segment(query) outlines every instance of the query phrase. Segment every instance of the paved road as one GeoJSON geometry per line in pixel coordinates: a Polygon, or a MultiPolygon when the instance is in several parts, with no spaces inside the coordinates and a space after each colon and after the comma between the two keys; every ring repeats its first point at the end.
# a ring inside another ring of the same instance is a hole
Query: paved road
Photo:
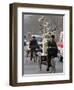
{"type": "MultiPolygon", "coordinates": [[[[46,73],[50,73],[51,72],[51,68],[50,67],[50,71],[46,71],[47,66],[46,65],[42,65],[42,70],[40,72],[39,63],[38,62],[34,62],[34,60],[31,61],[29,56],[28,58],[27,56],[27,59],[24,55],[24,74],[37,74],[46,73]]],[[[60,73],[63,72],[63,63],[61,62],[57,62],[56,65],[56,73],[60,73]]]]}

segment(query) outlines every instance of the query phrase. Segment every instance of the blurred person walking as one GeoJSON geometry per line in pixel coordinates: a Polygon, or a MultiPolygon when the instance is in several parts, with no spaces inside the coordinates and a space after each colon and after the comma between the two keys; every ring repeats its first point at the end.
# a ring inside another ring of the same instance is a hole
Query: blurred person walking
{"type": "Polygon", "coordinates": [[[51,59],[57,57],[58,50],[57,45],[55,41],[55,35],[51,35],[51,40],[48,41],[48,45],[47,54],[47,71],[49,71],[49,67],[51,67],[52,66],[51,61],[51,59]]]}

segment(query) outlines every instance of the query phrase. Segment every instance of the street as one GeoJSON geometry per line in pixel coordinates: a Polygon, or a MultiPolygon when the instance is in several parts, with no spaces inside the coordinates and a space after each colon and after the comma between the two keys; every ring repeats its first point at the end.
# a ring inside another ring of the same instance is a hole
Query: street
{"type": "MultiPolygon", "coordinates": [[[[49,71],[46,71],[47,65],[42,64],[42,70],[40,70],[38,59],[35,63],[33,59],[31,62],[30,57],[26,57],[24,54],[24,68],[23,71],[24,69],[24,74],[37,74],[46,73],[50,73],[51,71],[51,67],[49,71]]],[[[63,71],[63,62],[59,62],[59,60],[56,64],[56,73],[62,73],[63,71]]]]}

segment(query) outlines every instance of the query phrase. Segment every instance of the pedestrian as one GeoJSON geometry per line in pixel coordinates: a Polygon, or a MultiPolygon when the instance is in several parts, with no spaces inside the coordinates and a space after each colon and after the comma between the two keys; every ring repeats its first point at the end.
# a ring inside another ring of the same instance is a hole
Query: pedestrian
{"type": "Polygon", "coordinates": [[[57,57],[58,50],[57,45],[55,41],[55,35],[51,35],[51,39],[48,43],[47,56],[48,57],[47,60],[47,71],[49,71],[49,67],[51,67],[52,66],[51,59],[57,57]]]}

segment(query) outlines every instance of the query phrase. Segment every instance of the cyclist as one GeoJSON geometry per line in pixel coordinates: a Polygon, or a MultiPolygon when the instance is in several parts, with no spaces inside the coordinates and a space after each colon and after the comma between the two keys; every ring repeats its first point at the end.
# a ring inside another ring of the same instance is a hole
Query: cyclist
{"type": "Polygon", "coordinates": [[[40,47],[39,46],[35,36],[34,35],[30,41],[29,47],[30,49],[31,54],[30,59],[31,60],[32,60],[34,51],[36,54],[36,49],[40,47]]]}

